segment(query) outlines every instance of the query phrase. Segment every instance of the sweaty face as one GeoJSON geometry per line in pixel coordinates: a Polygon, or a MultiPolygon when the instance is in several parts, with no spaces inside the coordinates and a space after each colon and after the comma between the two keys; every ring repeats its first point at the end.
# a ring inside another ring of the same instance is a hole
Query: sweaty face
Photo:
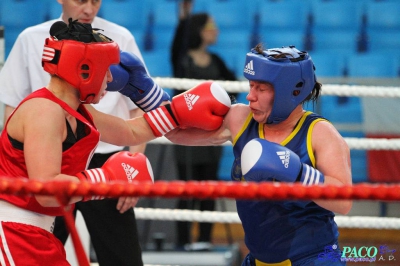
{"type": "Polygon", "coordinates": [[[253,118],[260,123],[266,123],[267,119],[271,112],[273,104],[274,98],[274,89],[272,85],[268,83],[264,82],[253,81],[249,81],[249,85],[250,87],[249,92],[246,98],[249,102],[249,106],[253,114],[253,118]]]}
{"type": "Polygon", "coordinates": [[[79,22],[83,23],[87,23],[91,24],[94,18],[97,14],[100,8],[101,4],[101,0],[56,0],[62,5],[63,13],[63,20],[67,22],[70,17],[74,20],[78,19],[79,22]]]}

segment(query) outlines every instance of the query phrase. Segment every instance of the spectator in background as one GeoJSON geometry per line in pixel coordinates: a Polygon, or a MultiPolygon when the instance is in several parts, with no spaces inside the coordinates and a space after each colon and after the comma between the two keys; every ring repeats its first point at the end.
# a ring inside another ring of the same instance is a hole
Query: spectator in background
{"type": "Polygon", "coordinates": [[[176,29],[175,34],[172,45],[171,52],[171,59],[173,74],[176,78],[178,75],[178,69],[180,66],[179,62],[182,57],[186,55],[187,51],[188,43],[188,34],[187,30],[188,20],[192,11],[193,5],[193,0],[181,0],[179,8],[179,23],[176,29]]]}
{"type": "MultiPolygon", "coordinates": [[[[217,27],[212,17],[206,13],[190,14],[192,1],[181,1],[180,22],[175,33],[171,54],[171,60],[175,77],[196,79],[219,80],[236,80],[235,75],[227,67],[222,59],[216,54],[209,51],[208,47],[217,41],[218,33],[217,27]]],[[[187,181],[192,180],[200,181],[203,180],[217,180],[219,163],[222,152],[222,146],[194,147],[175,146],[175,156],[177,164],[179,179],[187,181]]],[[[197,240],[191,239],[191,222],[177,222],[176,226],[177,232],[177,236],[176,249],[197,250],[210,249],[211,245],[212,223],[199,223],[199,236],[197,240]]],[[[215,200],[203,200],[197,201],[180,199],[178,203],[177,209],[194,209],[197,202],[201,211],[213,211],[215,208],[215,200]]],[[[174,90],[175,96],[183,91],[174,90]]]]}
{"type": "MultiPolygon", "coordinates": [[[[121,50],[133,53],[143,61],[140,51],[133,36],[127,29],[96,16],[101,6],[101,1],[91,1],[57,0],[62,6],[63,13],[59,19],[46,22],[26,29],[18,37],[0,73],[0,82],[2,86],[0,90],[0,99],[6,105],[4,123],[18,104],[31,92],[47,85],[50,79],[50,75],[42,69],[41,62],[44,41],[49,35],[50,27],[58,20],[62,20],[67,23],[70,17],[82,23],[90,23],[95,28],[102,29],[104,34],[114,40],[119,46],[121,50]]],[[[117,206],[122,206],[126,198],[108,199],[100,201],[78,202],[75,208],[83,214],[98,261],[101,266],[128,265],[139,266],[143,265],[135,216],[133,208],[123,213],[118,212],[117,206]]],[[[103,112],[126,119],[141,115],[143,112],[133,104],[131,100],[119,93],[107,93],[99,104],[93,107],[103,112]]],[[[101,167],[106,160],[113,154],[125,148],[101,142],[98,146],[88,168],[101,167]]],[[[54,234],[65,244],[69,234],[63,222],[63,217],[57,217],[55,225],[54,234]]],[[[144,152],[145,144],[128,148],[132,152],[144,152]]]]}

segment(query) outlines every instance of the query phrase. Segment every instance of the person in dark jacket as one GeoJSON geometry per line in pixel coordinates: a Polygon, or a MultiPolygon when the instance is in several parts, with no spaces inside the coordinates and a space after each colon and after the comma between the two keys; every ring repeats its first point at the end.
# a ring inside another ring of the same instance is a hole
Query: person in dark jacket
{"type": "MultiPolygon", "coordinates": [[[[181,12],[180,22],[176,30],[172,47],[171,58],[174,76],[181,78],[216,80],[236,80],[234,73],[229,69],[219,55],[213,53],[208,50],[209,46],[213,44],[217,41],[218,33],[217,27],[212,17],[206,13],[187,14],[190,12],[190,1],[183,1],[181,7],[186,9],[187,12],[181,12]]],[[[217,180],[219,163],[222,152],[222,146],[196,147],[188,147],[176,145],[174,151],[177,164],[179,179],[184,181],[193,180],[199,181],[204,180],[217,180]]],[[[199,249],[207,249],[211,248],[212,223],[199,223],[199,235],[198,239],[191,239],[191,222],[176,222],[177,234],[177,240],[176,245],[177,249],[184,249],[188,250],[199,249]]],[[[177,205],[177,209],[194,209],[196,207],[202,211],[213,211],[215,207],[215,200],[203,200],[199,201],[180,199],[177,205]]],[[[184,91],[174,90],[175,95],[182,93],[184,91]]]]}

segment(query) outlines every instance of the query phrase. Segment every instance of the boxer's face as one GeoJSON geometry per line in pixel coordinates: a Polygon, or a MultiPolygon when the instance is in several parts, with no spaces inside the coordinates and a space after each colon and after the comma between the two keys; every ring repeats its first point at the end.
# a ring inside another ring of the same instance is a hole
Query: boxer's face
{"type": "Polygon", "coordinates": [[[104,96],[107,92],[106,90],[107,86],[107,83],[112,82],[113,79],[112,76],[110,69],[108,69],[104,78],[100,89],[98,94],[96,96],[92,101],[91,103],[93,104],[97,104],[104,96]]]}
{"type": "Polygon", "coordinates": [[[253,81],[249,81],[250,89],[248,94],[246,98],[249,102],[249,106],[253,114],[253,118],[260,123],[266,123],[267,119],[271,112],[273,104],[274,98],[274,89],[272,85],[268,83],[264,82],[253,81]]]}
{"type": "Polygon", "coordinates": [[[97,14],[100,8],[101,4],[101,0],[56,0],[62,5],[63,13],[63,18],[64,22],[68,22],[68,19],[71,18],[74,20],[78,19],[77,20],[82,23],[86,23],[91,24],[94,18],[97,14]]]}

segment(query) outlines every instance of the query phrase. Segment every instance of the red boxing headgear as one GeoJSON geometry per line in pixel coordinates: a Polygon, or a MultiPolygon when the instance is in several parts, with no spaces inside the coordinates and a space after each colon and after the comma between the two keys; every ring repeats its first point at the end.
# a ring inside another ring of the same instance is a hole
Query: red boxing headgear
{"type": "Polygon", "coordinates": [[[46,39],[42,59],[42,63],[44,70],[51,74],[57,75],[79,90],[80,94],[80,99],[82,103],[91,103],[94,98],[99,92],[107,70],[113,64],[118,64],[120,60],[120,54],[118,44],[112,41],[108,42],[94,42],[86,43],[74,40],[58,40],[51,37],[46,39]]]}

